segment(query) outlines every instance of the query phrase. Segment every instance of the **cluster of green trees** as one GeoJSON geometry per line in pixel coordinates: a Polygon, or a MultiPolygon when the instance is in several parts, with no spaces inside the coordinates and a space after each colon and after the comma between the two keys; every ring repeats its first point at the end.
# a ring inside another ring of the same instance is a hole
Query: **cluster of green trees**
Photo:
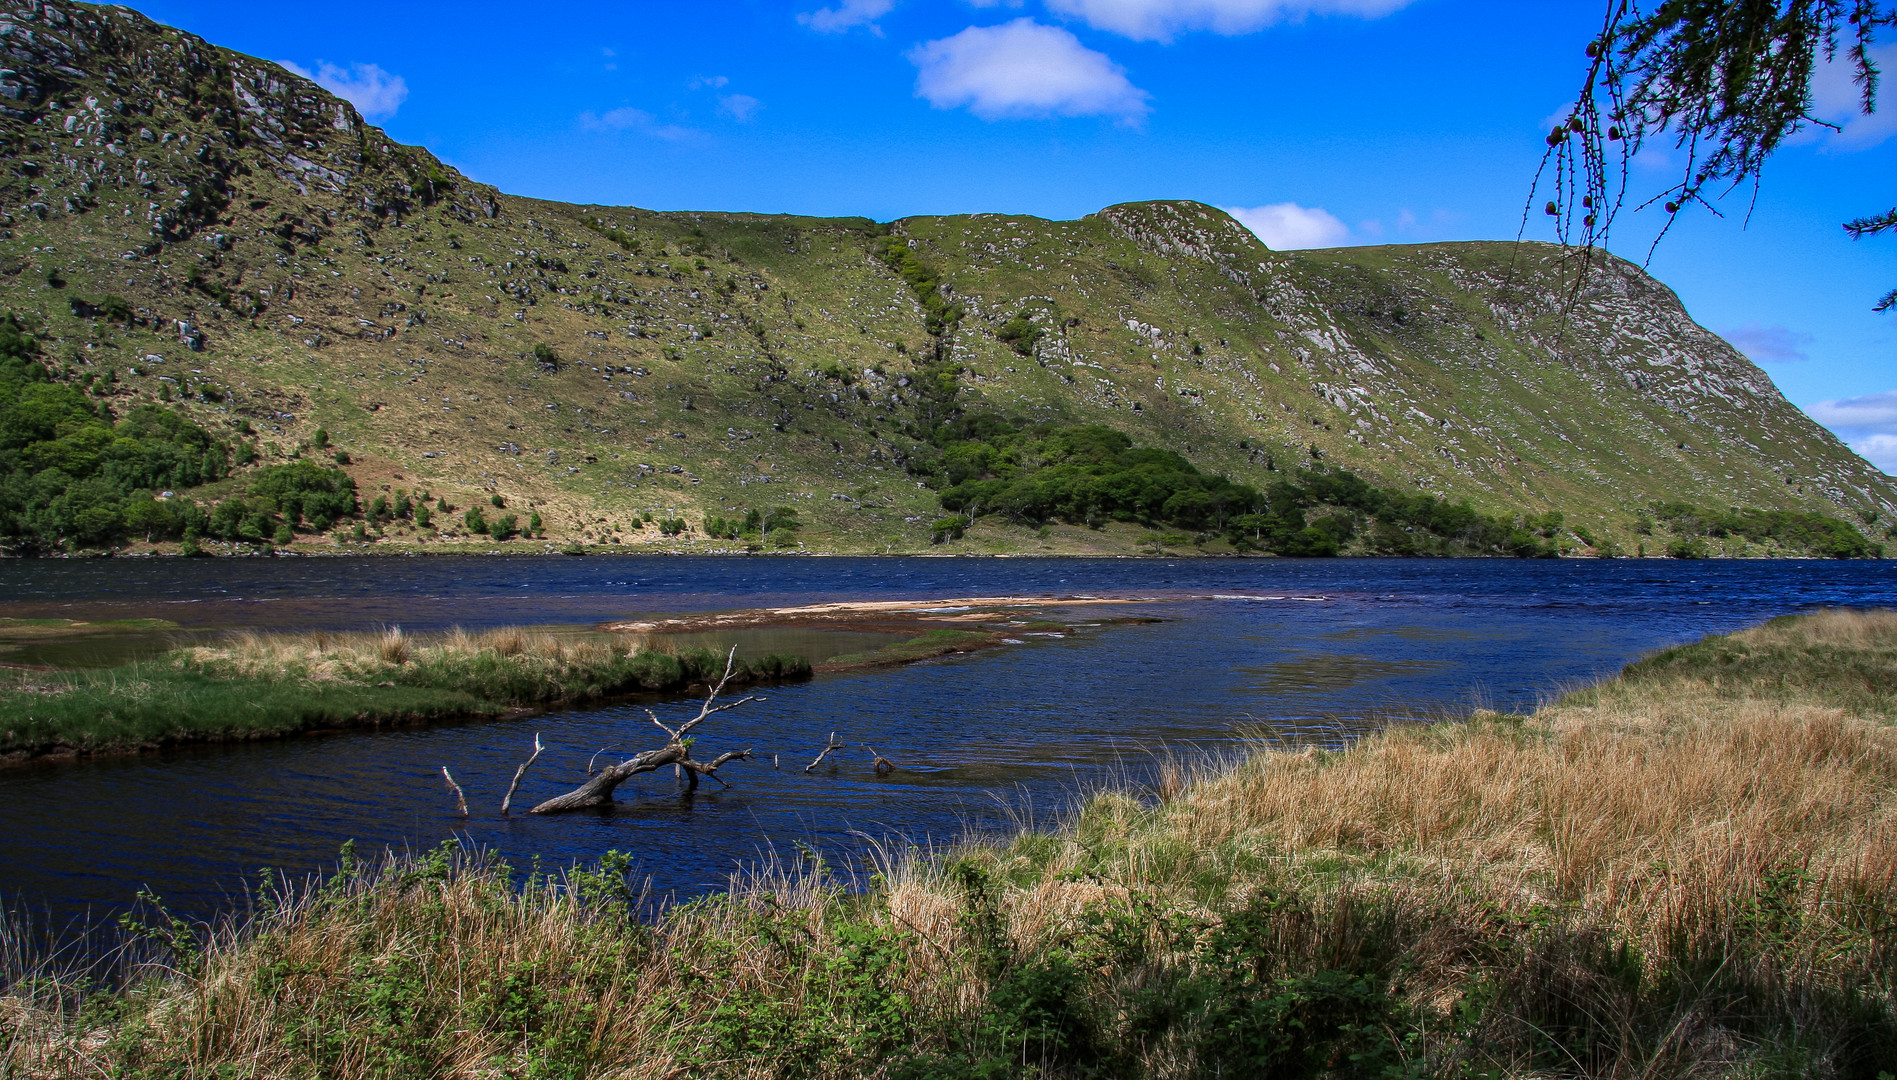
{"type": "Polygon", "coordinates": [[[301,461],[263,468],[252,474],[243,495],[229,497],[205,509],[187,498],[155,503],[156,512],[147,524],[146,539],[182,539],[187,554],[193,552],[201,538],[215,538],[233,542],[290,544],[298,526],[320,533],[360,513],[354,480],[340,469],[301,461]]]}
{"type": "Polygon", "coordinates": [[[113,545],[129,536],[162,528],[167,512],[152,499],[153,490],[187,488],[222,479],[231,469],[233,447],[172,410],[147,403],[116,419],[104,405],[90,400],[80,387],[59,380],[38,359],[38,344],[11,313],[0,320],[0,543],[21,552],[113,545]]]}
{"type": "Polygon", "coordinates": [[[768,509],[750,508],[742,518],[734,517],[709,516],[704,521],[705,536],[715,539],[742,540],[755,544],[767,543],[776,547],[788,547],[796,543],[796,533],[802,526],[796,508],[780,506],[768,509]]]}
{"type": "Polygon", "coordinates": [[[1800,551],[1823,558],[1881,558],[1884,550],[1847,522],[1811,512],[1734,508],[1724,511],[1706,509],[1675,501],[1654,504],[1651,517],[1644,517],[1636,522],[1636,531],[1651,535],[1653,522],[1664,522],[1673,534],[1667,548],[1668,554],[1680,558],[1704,558],[1711,553],[1705,538],[1723,539],[1735,535],[1758,544],[1773,543],[1783,550],[1800,551]]]}
{"type": "Polygon", "coordinates": [[[999,514],[1018,524],[1040,525],[1052,519],[1093,526],[1112,520],[1185,531],[1206,539],[1222,536],[1236,548],[1297,556],[1330,556],[1359,535],[1370,552],[1399,555],[1478,554],[1537,557],[1556,555],[1561,514],[1498,517],[1427,495],[1377,487],[1345,470],[1307,469],[1272,484],[1265,492],[1201,470],[1175,452],[1135,446],[1128,436],[1103,426],[1060,427],[1030,424],[993,415],[961,416],[930,433],[939,453],[912,454],[908,468],[940,491],[942,507],[957,514],[935,522],[937,541],[959,537],[962,526],[985,514],[999,514]]]}
{"type": "MultiPolygon", "coordinates": [[[[463,517],[463,525],[471,535],[486,535],[497,541],[505,541],[520,536],[531,539],[537,535],[544,536],[543,521],[539,512],[531,512],[524,529],[521,524],[518,515],[511,513],[502,514],[490,521],[480,506],[468,507],[463,517]]],[[[505,509],[505,501],[499,496],[493,496],[490,501],[496,509],[505,509]]],[[[418,517],[417,524],[426,526],[426,519],[418,517]]]]}

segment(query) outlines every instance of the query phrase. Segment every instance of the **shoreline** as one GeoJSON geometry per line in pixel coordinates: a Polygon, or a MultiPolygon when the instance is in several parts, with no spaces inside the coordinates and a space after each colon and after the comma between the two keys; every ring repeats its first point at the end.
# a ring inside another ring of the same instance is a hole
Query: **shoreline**
{"type": "MultiPolygon", "coordinates": [[[[0,671],[12,677],[0,686],[0,767],[54,764],[190,745],[268,740],[317,733],[523,717],[649,693],[684,693],[716,681],[728,658],[704,648],[662,652],[630,641],[621,648],[502,628],[473,635],[461,632],[412,639],[396,628],[379,633],[225,634],[222,642],[174,648],[150,659],[107,668],[0,671]]],[[[803,659],[767,654],[733,662],[733,685],[761,685],[808,679],[812,668],[803,659]]]]}
{"type": "MultiPolygon", "coordinates": [[[[1023,618],[1041,607],[1142,603],[1138,600],[991,597],[971,606],[957,601],[863,602],[709,613],[655,621],[598,624],[595,629],[621,642],[572,643],[511,629],[410,639],[398,629],[377,634],[224,634],[225,642],[176,647],[148,660],[91,669],[0,664],[0,769],[132,755],[180,747],[492,720],[512,721],[559,709],[589,707],[651,694],[688,694],[714,683],[727,657],[706,647],[675,649],[666,641],[673,635],[779,627],[863,631],[905,636],[902,640],[817,661],[769,654],[735,659],[734,686],[775,685],[829,675],[899,666],[1071,634],[1072,624],[1023,618]]],[[[1161,621],[1151,617],[1125,616],[1095,620],[1090,627],[1161,621]]],[[[50,634],[72,633],[97,624],[70,624],[46,629],[50,634]]]]}
{"type": "Polygon", "coordinates": [[[814,859],[741,869],[721,893],[649,907],[632,853],[527,878],[462,843],[366,863],[346,846],[333,876],[301,886],[265,872],[253,907],[202,930],[174,920],[152,897],[130,926],[148,941],[109,990],[81,982],[84,958],[47,956],[0,990],[23,1037],[13,1044],[24,1075],[67,1075],[117,1061],[323,1076],[354,1060],[527,1060],[625,1075],[725,1074],[702,1066],[740,1060],[756,1075],[895,1075],[1012,1076],[1023,1044],[1037,1049],[1042,1075],[1248,1075],[1260,1071],[1344,1075],[1522,1075],[1564,1071],[1584,1054],[1586,1075],[1628,1075],[1666,1059],[1683,1075],[1767,1074],[1791,1060],[1804,1072],[1871,1076],[1897,1033],[1888,949],[1875,932],[1897,901],[1888,819],[1897,799],[1897,612],[1825,610],[1660,650],[1523,715],[1478,710],[1462,722],[1399,724],[1336,751],[1253,748],[1235,759],[1162,760],[1151,786],[1092,791],[1059,823],[880,862],[868,887],[814,859]],[[404,1023],[376,1022],[364,1002],[404,1001],[404,1023]],[[76,1007],[97,992],[108,1008],[76,1007]]]}
{"type": "Polygon", "coordinates": [[[963,552],[860,550],[823,550],[741,551],[621,545],[589,546],[577,551],[552,548],[537,550],[501,550],[479,544],[433,547],[387,547],[372,545],[352,545],[348,550],[314,550],[280,549],[188,556],[169,550],[59,552],[27,555],[0,552],[0,561],[143,559],[191,559],[209,561],[235,559],[312,558],[515,557],[688,556],[724,558],[840,558],[1015,559],[1019,558],[1161,560],[1182,558],[1257,561],[1339,561],[1372,560],[1490,562],[1673,562],[1685,564],[1711,562],[1885,562],[1889,557],[1837,558],[1807,554],[1715,555],[1684,559],[1659,552],[1642,555],[1619,554],[1608,556],[1570,552],[1533,560],[1503,554],[1409,555],[1340,553],[1328,556],[1288,556],[1265,552],[1174,550],[1156,554],[1150,552],[1046,551],[963,552]]]}

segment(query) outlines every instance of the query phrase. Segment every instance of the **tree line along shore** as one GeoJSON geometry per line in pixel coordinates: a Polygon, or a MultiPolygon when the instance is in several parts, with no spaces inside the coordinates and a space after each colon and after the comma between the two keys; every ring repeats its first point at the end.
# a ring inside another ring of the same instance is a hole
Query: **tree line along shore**
{"type": "Polygon", "coordinates": [[[245,910],[208,929],[171,918],[150,902],[123,923],[135,943],[114,986],[101,990],[15,936],[7,943],[0,1061],[16,1076],[457,1076],[1080,1077],[1887,1076],[1897,1036],[1897,840],[1897,612],[1825,611],[1665,650],[1525,716],[1480,712],[1462,722],[1399,724],[1341,750],[1255,748],[1223,762],[1168,762],[1147,784],[1088,795],[1058,827],[931,852],[882,850],[864,876],[845,875],[812,858],[749,869],[718,894],[658,911],[647,907],[627,854],[562,873],[525,873],[451,844],[419,857],[364,859],[348,848],[330,878],[301,885],[264,874],[245,910]]]}
{"type": "MultiPolygon", "coordinates": [[[[917,385],[924,403],[902,471],[934,492],[939,514],[916,522],[904,550],[1110,550],[1322,557],[1339,555],[1528,557],[1648,555],[1701,558],[1718,555],[1879,558],[1884,548],[1862,529],[1889,536],[1892,527],[1867,510],[1857,524],[1809,510],[1701,507],[1676,500],[1653,502],[1622,522],[1569,520],[1561,511],[1491,513],[1433,494],[1381,485],[1319,461],[1265,460],[1273,480],[1262,489],[1204,470],[1174,451],[1141,445],[1110,426],[1039,423],[995,409],[965,410],[958,404],[959,366],[936,362],[917,385]]],[[[361,495],[349,452],[333,445],[325,427],[289,449],[268,450],[262,433],[243,417],[208,427],[169,399],[114,406],[111,378],[41,359],[39,343],[10,312],[0,319],[0,552],[22,555],[163,551],[187,555],[462,548],[534,540],[576,554],[626,545],[714,551],[894,550],[841,533],[813,534],[798,508],[771,504],[687,515],[677,508],[582,521],[549,521],[532,500],[520,507],[494,489],[463,505],[421,483],[395,481],[361,495]]]]}

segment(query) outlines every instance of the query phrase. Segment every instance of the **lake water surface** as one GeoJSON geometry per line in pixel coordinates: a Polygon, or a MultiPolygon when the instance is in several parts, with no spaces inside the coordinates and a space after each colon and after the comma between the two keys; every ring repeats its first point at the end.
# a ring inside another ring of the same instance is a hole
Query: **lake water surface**
{"type": "MultiPolygon", "coordinates": [[[[587,557],[363,559],[10,561],[0,564],[0,617],[165,618],[188,628],[349,629],[591,624],[608,618],[845,600],[1053,594],[1154,598],[1154,603],[1064,611],[1081,623],[1120,613],[1161,617],[1157,624],[1080,627],[1072,634],[895,669],[818,677],[707,721],[697,757],[750,746],[760,757],[725,767],[732,787],[682,796],[668,772],[625,783],[611,813],[501,818],[498,801],[537,731],[549,746],[515,800],[527,806],[577,785],[592,754],[606,746],[634,752],[661,744],[643,706],[677,717],[695,712],[687,701],[632,702],[505,721],[339,734],[0,770],[0,902],[66,919],[120,909],[145,885],[182,910],[207,914],[241,895],[243,878],[266,866],[302,873],[325,868],[348,838],[367,850],[417,848],[460,836],[524,864],[565,865],[617,849],[633,853],[659,893],[683,896],[719,887],[739,864],[804,844],[848,854],[870,837],[929,843],[1031,817],[1047,824],[1081,789],[1143,774],[1157,752],[1216,752],[1247,731],[1273,730],[1279,739],[1334,742],[1394,714],[1453,716],[1479,704],[1518,709],[1660,646],[1822,605],[1897,606],[1897,564],[1876,562],[1380,560],[1233,560],[587,557]],[[473,816],[459,819],[438,772],[445,763],[468,792],[473,816]],[[833,731],[852,746],[812,773],[801,772],[833,731]],[[879,779],[865,743],[903,767],[879,779]]],[[[740,645],[827,649],[807,633],[740,645]]],[[[860,637],[826,651],[862,648],[860,637]]],[[[100,661],[123,655],[102,643],[100,661]]]]}

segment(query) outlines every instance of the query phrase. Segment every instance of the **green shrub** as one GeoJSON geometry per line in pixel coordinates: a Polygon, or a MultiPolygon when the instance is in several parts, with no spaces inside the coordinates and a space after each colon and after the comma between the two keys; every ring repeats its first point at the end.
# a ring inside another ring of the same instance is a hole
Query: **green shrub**
{"type": "Polygon", "coordinates": [[[1668,557],[1679,559],[1704,559],[1710,557],[1710,550],[1705,541],[1696,537],[1677,537],[1669,542],[1666,549],[1668,557]]]}
{"type": "Polygon", "coordinates": [[[1035,346],[1044,335],[1045,331],[1024,314],[1017,314],[997,331],[997,339],[1009,345],[1018,355],[1029,357],[1033,355],[1035,346]]]}

